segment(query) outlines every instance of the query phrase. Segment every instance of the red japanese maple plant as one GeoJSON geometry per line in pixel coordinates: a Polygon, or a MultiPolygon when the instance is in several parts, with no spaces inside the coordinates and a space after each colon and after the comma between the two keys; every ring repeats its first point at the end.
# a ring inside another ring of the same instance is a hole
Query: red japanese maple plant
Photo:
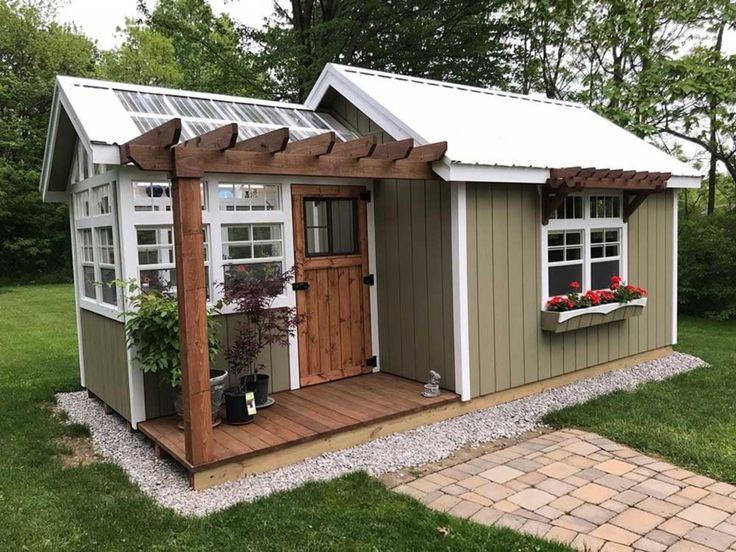
{"type": "Polygon", "coordinates": [[[589,290],[584,294],[580,293],[580,282],[574,281],[569,283],[570,290],[566,295],[556,296],[549,299],[546,304],[546,310],[551,311],[562,312],[572,310],[586,308],[609,303],[625,303],[647,296],[646,290],[640,287],[626,284],[618,275],[611,277],[609,289],[589,290]]]}

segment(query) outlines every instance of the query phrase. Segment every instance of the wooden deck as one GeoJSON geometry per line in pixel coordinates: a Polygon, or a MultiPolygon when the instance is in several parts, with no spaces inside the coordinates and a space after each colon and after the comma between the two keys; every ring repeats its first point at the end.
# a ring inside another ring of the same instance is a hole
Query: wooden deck
{"type": "Polygon", "coordinates": [[[195,466],[185,461],[184,434],[177,426],[177,416],[163,417],[140,423],[137,427],[160,448],[185,467],[192,475],[192,483],[195,488],[202,488],[297,461],[305,457],[367,441],[397,431],[421,425],[421,418],[416,416],[420,412],[441,407],[459,401],[459,396],[446,390],[438,398],[425,398],[419,395],[423,384],[383,373],[373,373],[274,394],[276,404],[258,412],[253,423],[242,426],[233,426],[223,423],[214,429],[214,459],[207,464],[195,466]],[[414,414],[414,423],[388,426],[387,421],[405,418],[414,414]]]}

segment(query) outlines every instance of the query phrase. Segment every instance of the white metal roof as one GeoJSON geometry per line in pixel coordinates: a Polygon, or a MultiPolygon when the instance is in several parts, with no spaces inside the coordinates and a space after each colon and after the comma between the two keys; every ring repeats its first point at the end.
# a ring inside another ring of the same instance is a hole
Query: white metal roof
{"type": "Polygon", "coordinates": [[[698,171],[579,104],[422,79],[328,63],[305,103],[306,107],[317,108],[331,86],[395,138],[412,138],[421,144],[447,140],[448,148],[444,164],[435,164],[435,170],[447,180],[545,182],[549,169],[575,166],[673,173],[669,186],[699,186],[701,177],[698,171]]]}
{"type": "MultiPolygon", "coordinates": [[[[114,144],[121,144],[175,117],[182,118],[182,141],[230,122],[238,122],[240,140],[278,128],[289,127],[292,139],[301,139],[330,130],[335,131],[338,140],[346,140],[358,137],[356,133],[328,114],[296,104],[112,82],[64,76],[58,76],[56,86],[40,187],[44,196],[48,188],[52,166],[59,153],[55,151],[61,106],[83,146],[94,163],[119,164],[118,148],[114,144]]],[[[66,183],[56,182],[57,189],[66,183]]],[[[69,140],[68,132],[61,138],[69,140]]]]}
{"type": "Polygon", "coordinates": [[[299,139],[333,129],[341,140],[355,137],[354,133],[327,114],[316,113],[302,105],[153,87],[60,76],[57,80],[63,98],[80,124],[89,142],[100,144],[121,144],[175,117],[182,118],[182,141],[229,122],[239,122],[240,137],[244,138],[282,127],[289,127],[295,139],[299,139]]]}
{"type": "Polygon", "coordinates": [[[341,141],[358,135],[327,113],[318,112],[321,102],[331,87],[336,90],[396,139],[412,138],[419,143],[448,141],[446,157],[432,166],[444,180],[543,183],[549,176],[549,169],[575,166],[673,173],[669,187],[699,187],[701,179],[699,172],[579,104],[551,100],[337,65],[327,64],[304,105],[61,76],[57,77],[40,186],[44,198],[49,190],[63,191],[76,135],[94,163],[119,164],[118,145],[174,117],[182,118],[182,140],[230,122],[238,122],[240,139],[286,125],[297,140],[332,129],[341,141]]]}

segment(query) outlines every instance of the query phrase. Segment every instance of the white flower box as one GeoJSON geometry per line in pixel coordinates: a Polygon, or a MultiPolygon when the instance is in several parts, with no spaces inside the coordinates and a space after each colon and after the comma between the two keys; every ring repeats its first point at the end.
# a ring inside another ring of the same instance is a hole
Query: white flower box
{"type": "Polygon", "coordinates": [[[541,315],[542,330],[558,333],[590,327],[606,323],[627,319],[641,314],[647,303],[647,298],[646,297],[623,303],[611,303],[585,308],[577,309],[561,312],[542,310],[541,315]]]}

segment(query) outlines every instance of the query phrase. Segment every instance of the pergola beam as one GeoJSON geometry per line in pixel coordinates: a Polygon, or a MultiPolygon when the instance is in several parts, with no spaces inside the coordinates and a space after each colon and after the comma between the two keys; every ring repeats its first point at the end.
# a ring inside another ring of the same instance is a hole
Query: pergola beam
{"type": "Polygon", "coordinates": [[[239,151],[245,151],[270,154],[282,151],[285,149],[288,143],[290,134],[288,128],[281,128],[260,135],[237,142],[232,149],[239,151]]]}
{"type": "Polygon", "coordinates": [[[440,142],[414,147],[407,156],[407,160],[425,162],[432,162],[440,160],[444,155],[447,149],[447,142],[440,142]]]}
{"type": "Polygon", "coordinates": [[[377,139],[375,135],[370,135],[345,142],[336,142],[333,146],[329,156],[340,157],[345,157],[357,159],[371,156],[377,144],[377,139]]]}
{"type": "Polygon", "coordinates": [[[567,195],[572,191],[586,188],[624,190],[623,220],[627,221],[634,212],[651,193],[664,189],[671,174],[665,173],[616,169],[605,169],[573,167],[550,170],[550,176],[542,190],[542,224],[547,225],[552,214],[562,203],[567,195]]]}
{"type": "Polygon", "coordinates": [[[377,145],[371,156],[372,159],[397,160],[407,158],[414,146],[413,139],[405,139],[377,145]]]}
{"type": "Polygon", "coordinates": [[[313,156],[317,156],[324,155],[330,152],[336,140],[335,133],[331,131],[303,139],[288,143],[285,149],[285,153],[306,155],[313,156]]]}
{"type": "MultiPolygon", "coordinates": [[[[225,151],[205,150],[198,153],[204,172],[221,173],[337,177],[366,178],[433,179],[433,172],[428,162],[405,159],[392,160],[369,157],[357,158],[328,155],[319,156],[281,152],[269,154],[237,150],[233,148],[225,151]]],[[[131,161],[143,170],[171,172],[173,168],[171,156],[168,151],[158,147],[132,145],[128,147],[131,161]]]]}

